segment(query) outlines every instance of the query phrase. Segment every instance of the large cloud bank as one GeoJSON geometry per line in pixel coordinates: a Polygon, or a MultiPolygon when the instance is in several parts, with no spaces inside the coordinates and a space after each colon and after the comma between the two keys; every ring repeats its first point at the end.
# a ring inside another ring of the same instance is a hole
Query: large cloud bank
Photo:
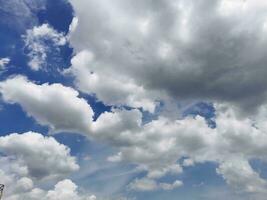
{"type": "Polygon", "coordinates": [[[75,30],[71,35],[70,41],[77,54],[73,59],[72,72],[76,78],[77,87],[84,92],[93,93],[101,100],[109,104],[124,104],[135,107],[141,107],[151,111],[155,100],[162,100],[166,95],[181,100],[205,100],[228,101],[248,111],[254,111],[260,105],[266,101],[266,43],[266,22],[267,18],[266,9],[266,2],[259,0],[253,1],[233,0],[200,0],[196,1],[186,0],[164,1],[121,1],[112,2],[107,1],[81,0],[70,0],[73,6],[78,19],[78,24],[75,30]]]}
{"type": "MultiPolygon", "coordinates": [[[[119,0],[111,3],[107,0],[70,0],[76,15],[71,26],[68,38],[76,53],[72,59],[71,66],[63,73],[74,77],[76,89],[57,84],[39,84],[21,76],[12,77],[0,83],[0,90],[4,100],[8,103],[21,105],[25,112],[41,124],[49,127],[53,133],[63,132],[76,132],[95,140],[104,141],[117,149],[118,153],[107,158],[112,162],[126,161],[136,164],[138,169],[148,172],[142,177],[129,184],[129,189],[145,191],[162,189],[169,190],[183,186],[182,179],[169,183],[161,182],[161,178],[169,174],[181,174],[185,166],[208,162],[218,163],[217,173],[223,177],[227,183],[237,191],[247,193],[258,199],[264,199],[267,191],[267,181],[251,167],[250,161],[255,158],[266,162],[267,140],[266,123],[267,113],[266,94],[267,72],[266,63],[267,3],[259,0],[251,1],[210,0],[142,1],[119,0]],[[178,112],[171,116],[163,111],[169,108],[174,113],[179,110],[174,102],[193,103],[191,102],[208,101],[214,104],[216,115],[216,127],[211,128],[202,116],[180,118],[182,114],[178,112]],[[93,95],[106,104],[114,106],[112,111],[101,114],[97,120],[93,120],[94,113],[86,100],[80,97],[78,91],[93,95]],[[163,101],[162,113],[156,111],[156,117],[144,124],[143,111],[154,112],[163,101]]],[[[66,184],[71,185],[67,180],[66,184]]]]}
{"type": "MultiPolygon", "coordinates": [[[[109,156],[108,160],[112,162],[127,161],[136,164],[139,169],[147,172],[146,176],[131,183],[130,188],[140,190],[171,189],[182,186],[182,182],[179,179],[172,183],[157,182],[158,179],[168,174],[177,174],[182,173],[184,166],[207,162],[215,162],[219,164],[217,172],[225,178],[227,183],[233,186],[238,191],[252,193],[265,193],[267,186],[267,182],[256,172],[251,167],[249,161],[252,159],[266,160],[267,141],[266,124],[266,106],[260,106],[260,112],[252,118],[246,117],[240,117],[235,109],[228,105],[220,104],[215,104],[216,112],[216,127],[211,129],[204,118],[199,116],[175,120],[159,116],[159,118],[145,124],[142,123],[142,113],[136,109],[131,110],[115,109],[111,112],[105,112],[95,121],[92,120],[92,111],[90,105],[83,99],[77,96],[75,90],[59,84],[46,85],[39,85],[30,81],[25,78],[19,76],[6,80],[0,84],[3,97],[7,102],[14,103],[19,103],[29,115],[34,117],[39,123],[49,126],[53,131],[63,130],[69,132],[76,131],[85,135],[92,139],[107,142],[118,149],[118,154],[109,156]],[[189,158],[183,163],[178,163],[185,157],[189,158]],[[77,117],[73,118],[73,114],[78,115],[81,119],[76,121],[77,117]],[[53,102],[46,98],[50,95],[52,95],[53,102]],[[36,106],[27,107],[28,102],[36,106]],[[62,102],[59,104],[54,101],[58,99],[62,102]],[[55,86],[57,92],[53,93],[55,86]],[[65,126],[65,121],[67,121],[68,126],[65,126]]],[[[3,142],[2,146],[12,152],[16,152],[17,144],[15,149],[8,148],[8,142],[3,142]]],[[[16,142],[16,140],[1,139],[4,141],[16,142]]],[[[73,163],[71,170],[76,168],[73,163]]],[[[23,156],[27,161],[27,156],[23,156]]]]}

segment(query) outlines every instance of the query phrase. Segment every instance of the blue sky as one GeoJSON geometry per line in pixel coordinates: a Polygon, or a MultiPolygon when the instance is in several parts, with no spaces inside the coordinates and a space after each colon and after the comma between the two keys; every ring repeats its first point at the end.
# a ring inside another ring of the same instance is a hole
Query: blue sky
{"type": "Polygon", "coordinates": [[[173,199],[194,200],[232,199],[263,200],[267,192],[266,154],[267,147],[266,118],[267,114],[266,61],[266,32],[267,14],[265,10],[267,4],[259,0],[253,1],[208,0],[194,1],[177,0],[172,3],[164,1],[143,1],[119,0],[113,3],[106,0],[97,1],[93,0],[12,0],[8,1],[0,0],[0,154],[0,182],[6,185],[4,200],[26,199],[31,200],[43,199],[56,200],[66,199],[83,200],[124,200],[173,199]]]}

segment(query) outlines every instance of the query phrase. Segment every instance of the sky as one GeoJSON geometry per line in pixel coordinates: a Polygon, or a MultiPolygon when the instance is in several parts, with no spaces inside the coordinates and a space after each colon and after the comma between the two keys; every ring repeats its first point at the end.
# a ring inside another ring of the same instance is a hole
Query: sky
{"type": "Polygon", "coordinates": [[[5,185],[3,200],[180,200],[222,200],[226,199],[245,200],[265,200],[267,192],[267,78],[267,11],[267,2],[262,0],[116,0],[0,0],[0,183],[5,185]]]}

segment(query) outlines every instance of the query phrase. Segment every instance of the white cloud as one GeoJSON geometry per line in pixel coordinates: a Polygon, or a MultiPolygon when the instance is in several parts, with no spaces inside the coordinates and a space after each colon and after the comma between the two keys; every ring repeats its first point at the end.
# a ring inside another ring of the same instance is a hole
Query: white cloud
{"type": "Polygon", "coordinates": [[[162,188],[164,190],[173,190],[173,189],[181,187],[183,184],[183,182],[179,180],[177,180],[172,183],[171,184],[167,183],[161,183],[159,184],[160,188],[162,188]]]}
{"type": "Polygon", "coordinates": [[[67,70],[64,72],[74,75],[76,80],[75,81],[78,88],[85,93],[94,94],[107,105],[125,105],[137,108],[142,108],[151,112],[153,112],[156,106],[155,98],[151,97],[153,93],[145,90],[141,85],[136,84],[134,80],[132,80],[128,77],[121,75],[117,72],[116,77],[112,72],[105,70],[107,64],[98,63],[94,61],[94,54],[88,51],[82,51],[72,58],[72,68],[67,70]]]}
{"type": "Polygon", "coordinates": [[[17,134],[15,133],[0,137],[0,163],[1,167],[0,172],[0,176],[1,184],[5,185],[4,195],[3,198],[7,200],[19,200],[23,199],[32,200],[59,200],[63,199],[84,200],[96,200],[95,196],[84,193],[79,190],[77,185],[70,180],[63,179],[79,169],[79,167],[76,163],[76,159],[70,155],[70,149],[64,145],[59,143],[53,137],[46,137],[38,133],[29,132],[21,134],[17,134]],[[43,189],[43,187],[54,187],[54,189],[48,190],[43,189]],[[56,180],[64,178],[54,186],[53,185],[56,180]]]}
{"type": "Polygon", "coordinates": [[[152,180],[153,179],[149,179],[143,178],[145,179],[138,180],[138,179],[131,183],[130,188],[130,189],[144,191],[149,191],[158,189],[158,185],[157,185],[156,181],[152,180]]]}
{"type": "Polygon", "coordinates": [[[0,163],[1,167],[0,172],[0,177],[1,183],[5,185],[4,195],[3,199],[12,200],[24,199],[33,200],[43,200],[47,199],[54,200],[64,199],[83,200],[92,200],[97,198],[93,195],[83,194],[78,190],[78,186],[68,179],[58,182],[53,190],[46,190],[39,188],[43,186],[47,187],[60,178],[64,178],[79,169],[79,167],[76,163],[76,159],[70,155],[70,149],[64,145],[59,143],[53,138],[44,136],[38,133],[30,132],[21,134],[13,133],[6,136],[0,136],[0,150],[1,154],[0,159],[0,163]]]}
{"type": "Polygon", "coordinates": [[[96,198],[94,195],[88,196],[80,196],[78,193],[77,189],[77,185],[72,182],[73,181],[66,179],[68,180],[64,180],[56,184],[54,190],[52,190],[48,191],[46,195],[43,199],[48,200],[65,200],[69,199],[78,200],[96,200],[96,198]]]}
{"type": "Polygon", "coordinates": [[[73,31],[74,32],[75,32],[79,22],[77,17],[73,17],[72,21],[69,27],[68,37],[70,37],[73,31]]]}
{"type": "Polygon", "coordinates": [[[183,171],[182,167],[178,164],[173,164],[171,165],[170,165],[165,168],[157,168],[156,166],[156,169],[150,169],[147,175],[148,178],[157,179],[163,177],[167,174],[170,173],[168,174],[174,175],[181,174],[183,171]]]}
{"type": "Polygon", "coordinates": [[[27,48],[28,52],[28,56],[30,60],[28,64],[32,70],[36,71],[42,69],[42,70],[46,70],[47,64],[47,55],[50,51],[51,52],[50,48],[53,48],[53,52],[59,51],[58,47],[66,44],[67,40],[66,35],[65,37],[63,33],[59,33],[54,29],[47,24],[42,24],[44,25],[32,27],[33,28],[26,31],[26,35],[23,36],[25,44],[26,49],[27,48]],[[48,43],[53,43],[49,45],[48,44],[48,43]]]}
{"type": "MultiPolygon", "coordinates": [[[[219,170],[221,175],[225,178],[227,183],[241,191],[253,194],[260,193],[266,189],[265,180],[259,177],[255,171],[250,167],[249,160],[254,159],[266,160],[265,154],[267,147],[266,129],[256,126],[264,120],[261,116],[256,116],[252,119],[248,118],[239,118],[236,114],[235,110],[221,105],[217,105],[217,117],[216,119],[217,127],[213,129],[209,127],[203,118],[199,116],[195,118],[190,117],[180,120],[173,121],[166,118],[160,118],[144,125],[139,123],[140,117],[137,111],[116,111],[113,113],[103,113],[92,126],[94,137],[108,142],[119,149],[119,154],[114,156],[109,159],[111,161],[128,161],[142,166],[144,170],[148,172],[145,179],[140,182],[136,182],[137,188],[144,187],[144,190],[150,190],[159,189],[158,183],[155,179],[165,176],[168,173],[182,173],[181,167],[175,163],[184,157],[188,157],[182,166],[187,166],[208,161],[215,162],[220,164],[219,170]],[[228,173],[226,164],[234,161],[230,158],[234,157],[243,159],[233,163],[232,169],[236,174],[228,173]],[[232,181],[238,179],[230,175],[240,176],[240,180],[233,184],[232,181]],[[249,172],[249,176],[247,179],[245,172],[249,172]],[[243,183],[242,178],[246,179],[246,183],[243,183]],[[259,185],[261,182],[261,190],[259,185]]],[[[171,188],[166,185],[166,188],[171,188]]]]}
{"type": "Polygon", "coordinates": [[[9,65],[10,59],[11,58],[0,58],[0,70],[6,69],[5,68],[8,63],[9,65]]]}
{"type": "Polygon", "coordinates": [[[186,167],[193,166],[194,165],[194,161],[193,160],[189,158],[190,159],[185,159],[183,162],[183,166],[186,167]]]}
{"type": "MultiPolygon", "coordinates": [[[[75,200],[95,200],[97,199],[95,195],[91,195],[82,193],[78,190],[78,186],[70,180],[68,179],[64,179],[55,185],[53,190],[47,190],[41,189],[37,187],[33,188],[23,188],[22,190],[18,191],[14,191],[11,193],[4,193],[4,198],[7,200],[19,200],[23,199],[32,200],[66,200],[70,199],[75,200]]],[[[13,182],[11,187],[17,187],[20,183],[16,182],[13,182]]],[[[25,187],[26,184],[27,186],[27,180],[23,180],[22,186],[25,187]]]]}
{"type": "Polygon", "coordinates": [[[66,87],[61,84],[45,84],[39,85],[29,81],[23,76],[17,76],[0,83],[0,90],[5,101],[9,103],[17,103],[21,105],[28,115],[34,117],[40,124],[49,126],[52,132],[59,132],[63,131],[72,132],[78,132],[82,134],[87,134],[89,130],[92,120],[93,112],[91,108],[84,99],[78,97],[79,93],[70,87],[66,87]]]}
{"type": "Polygon", "coordinates": [[[222,163],[217,170],[217,172],[223,176],[226,179],[227,183],[240,192],[259,193],[267,194],[266,190],[267,186],[267,182],[259,176],[259,174],[254,171],[250,165],[247,160],[243,160],[243,159],[239,157],[235,157],[231,159],[230,159],[225,162],[222,163]]]}
{"type": "Polygon", "coordinates": [[[163,190],[171,190],[182,186],[184,184],[181,181],[177,180],[175,182],[171,183],[166,183],[160,182],[162,183],[157,183],[155,180],[146,178],[142,178],[144,179],[137,179],[130,184],[129,187],[131,190],[142,191],[146,191],[163,190]]]}
{"type": "Polygon", "coordinates": [[[121,160],[121,152],[117,153],[116,155],[110,156],[107,158],[108,161],[113,162],[120,162],[121,160]]]}
{"type": "Polygon", "coordinates": [[[28,132],[23,134],[18,134],[14,133],[9,135],[0,137],[0,152],[8,157],[4,159],[2,158],[2,164],[5,162],[9,163],[10,170],[21,176],[28,176],[33,178],[44,179],[58,178],[63,177],[73,172],[78,170],[79,168],[74,157],[70,156],[70,149],[64,145],[58,143],[54,138],[50,137],[45,137],[40,134],[32,132],[28,132]]]}

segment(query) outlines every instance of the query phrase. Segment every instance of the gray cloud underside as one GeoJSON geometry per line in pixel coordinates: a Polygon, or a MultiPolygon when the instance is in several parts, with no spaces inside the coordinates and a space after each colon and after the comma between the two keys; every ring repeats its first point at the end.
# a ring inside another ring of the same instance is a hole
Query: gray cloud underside
{"type": "MultiPolygon", "coordinates": [[[[118,1],[111,3],[107,1],[90,1],[70,0],[79,21],[76,29],[72,34],[70,41],[77,53],[83,50],[88,50],[95,56],[95,60],[84,64],[86,68],[100,77],[107,74],[114,79],[130,79],[137,85],[144,88],[147,93],[153,91],[162,92],[155,96],[151,95],[151,99],[161,98],[164,92],[177,99],[210,100],[225,101],[233,103],[249,111],[253,111],[266,100],[267,83],[266,54],[267,47],[266,32],[266,3],[258,0],[254,1],[206,0],[191,1],[186,0],[166,1],[162,0],[152,1],[118,1]]],[[[105,97],[102,90],[95,88],[85,88],[83,82],[90,84],[90,76],[85,77],[74,72],[79,89],[96,94],[100,99],[109,102],[105,97]]]]}

